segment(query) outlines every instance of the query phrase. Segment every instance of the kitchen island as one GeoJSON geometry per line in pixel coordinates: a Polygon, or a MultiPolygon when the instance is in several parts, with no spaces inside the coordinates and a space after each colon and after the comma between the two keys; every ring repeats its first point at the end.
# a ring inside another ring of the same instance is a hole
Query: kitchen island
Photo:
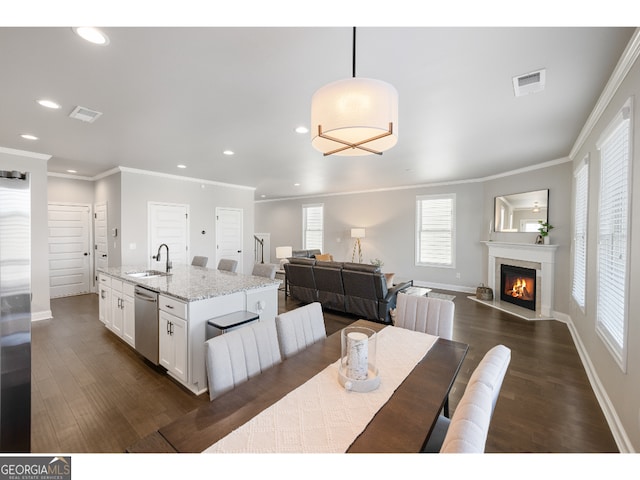
{"type": "Polygon", "coordinates": [[[170,270],[169,274],[145,276],[146,268],[139,266],[124,266],[99,269],[99,317],[106,327],[137,350],[146,339],[136,338],[136,332],[141,332],[136,327],[134,296],[134,289],[139,286],[158,294],[158,333],[159,339],[157,363],[167,369],[167,373],[195,394],[201,394],[207,391],[205,356],[206,325],[207,320],[234,312],[247,310],[258,314],[261,321],[274,318],[277,314],[277,292],[279,281],[261,277],[186,265],[178,265],[170,270]]]}

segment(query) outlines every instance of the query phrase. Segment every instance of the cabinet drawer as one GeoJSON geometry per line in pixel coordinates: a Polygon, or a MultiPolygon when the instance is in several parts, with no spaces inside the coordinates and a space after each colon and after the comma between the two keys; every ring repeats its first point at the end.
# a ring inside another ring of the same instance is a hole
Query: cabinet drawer
{"type": "Polygon", "coordinates": [[[187,307],[186,303],[180,301],[170,297],[159,295],[159,309],[169,313],[183,319],[187,319],[187,307]]]}
{"type": "Polygon", "coordinates": [[[122,292],[123,285],[123,281],[115,278],[112,278],[111,281],[111,286],[113,290],[118,292],[122,292]]]}
{"type": "Polygon", "coordinates": [[[134,284],[133,284],[126,282],[122,282],[122,291],[123,295],[134,296],[134,288],[135,290],[134,284]]]}
{"type": "Polygon", "coordinates": [[[110,288],[112,279],[110,276],[100,273],[98,276],[99,283],[102,285],[109,286],[110,288]]]}

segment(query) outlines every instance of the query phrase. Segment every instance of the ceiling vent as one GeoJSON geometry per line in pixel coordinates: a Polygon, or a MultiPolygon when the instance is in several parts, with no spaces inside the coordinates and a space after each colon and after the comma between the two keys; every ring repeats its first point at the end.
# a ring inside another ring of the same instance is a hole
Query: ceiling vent
{"type": "Polygon", "coordinates": [[[102,112],[95,111],[81,106],[76,106],[69,116],[72,118],[80,120],[84,122],[93,123],[96,119],[102,115],[102,112]]]}
{"type": "Polygon", "coordinates": [[[542,69],[540,70],[521,75],[513,78],[514,93],[516,97],[523,96],[532,93],[536,93],[544,90],[546,78],[546,69],[542,69]]]}

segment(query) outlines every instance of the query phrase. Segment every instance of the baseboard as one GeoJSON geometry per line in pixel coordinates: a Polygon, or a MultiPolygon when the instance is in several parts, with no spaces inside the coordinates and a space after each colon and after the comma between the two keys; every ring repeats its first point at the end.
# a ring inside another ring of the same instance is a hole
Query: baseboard
{"type": "Polygon", "coordinates": [[[609,397],[597,374],[586,349],[570,316],[566,314],[558,312],[554,312],[556,319],[566,324],[572,337],[580,358],[584,367],[590,383],[613,435],[616,443],[621,453],[636,453],[632,445],[609,397]]]}
{"type": "Polygon", "coordinates": [[[414,280],[413,285],[415,286],[436,289],[454,291],[464,293],[476,293],[476,288],[468,287],[457,285],[443,284],[430,282],[418,281],[414,280]]]}
{"type": "Polygon", "coordinates": [[[32,312],[31,315],[31,321],[33,322],[50,319],[52,318],[52,314],[51,310],[45,310],[47,311],[32,312]]]}

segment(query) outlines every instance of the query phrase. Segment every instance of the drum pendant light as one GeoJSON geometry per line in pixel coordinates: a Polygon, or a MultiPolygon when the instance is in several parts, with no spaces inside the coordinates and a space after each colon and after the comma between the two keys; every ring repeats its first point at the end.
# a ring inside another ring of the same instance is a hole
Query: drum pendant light
{"type": "Polygon", "coordinates": [[[311,114],[312,146],[327,155],[355,156],[375,154],[381,155],[383,151],[390,149],[397,143],[398,127],[398,93],[392,85],[379,80],[364,78],[356,78],[356,28],[353,27],[353,77],[328,84],[316,91],[312,98],[311,114]]]}

